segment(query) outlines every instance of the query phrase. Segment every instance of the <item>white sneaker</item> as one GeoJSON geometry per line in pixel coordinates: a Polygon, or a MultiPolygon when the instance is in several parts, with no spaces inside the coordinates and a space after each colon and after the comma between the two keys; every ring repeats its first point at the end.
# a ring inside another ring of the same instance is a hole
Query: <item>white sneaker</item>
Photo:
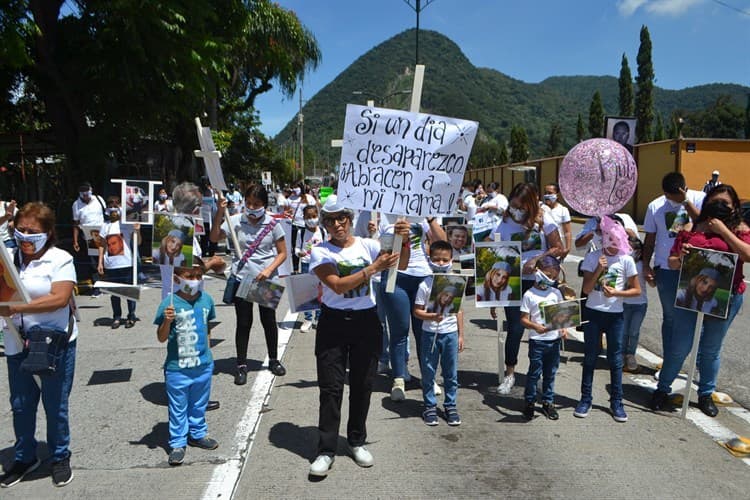
{"type": "Polygon", "coordinates": [[[391,392],[391,401],[405,401],[405,384],[403,378],[395,378],[393,384],[391,392]]]}
{"type": "Polygon", "coordinates": [[[437,396],[438,396],[442,394],[442,390],[438,384],[436,383],[438,382],[434,382],[433,387],[434,395],[437,396]]]}
{"type": "Polygon", "coordinates": [[[351,447],[354,460],[357,465],[361,467],[371,467],[374,463],[374,459],[371,453],[363,446],[351,447]]]}
{"type": "Polygon", "coordinates": [[[515,377],[513,373],[509,375],[505,376],[499,387],[498,385],[497,392],[500,394],[505,395],[510,394],[511,390],[515,383],[515,377]]]}
{"type": "Polygon", "coordinates": [[[303,332],[309,332],[312,327],[312,321],[310,320],[304,320],[301,326],[300,331],[303,332]]]}
{"type": "Polygon", "coordinates": [[[311,465],[310,464],[309,474],[313,476],[319,476],[323,477],[327,475],[328,472],[332,466],[334,459],[327,455],[319,455],[311,465]]]}

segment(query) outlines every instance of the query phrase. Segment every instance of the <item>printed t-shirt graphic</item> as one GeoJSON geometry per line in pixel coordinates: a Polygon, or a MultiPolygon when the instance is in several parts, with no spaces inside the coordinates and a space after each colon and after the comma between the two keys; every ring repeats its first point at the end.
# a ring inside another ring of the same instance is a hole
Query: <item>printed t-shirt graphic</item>
{"type": "MultiPolygon", "coordinates": [[[[352,275],[364,269],[369,263],[360,257],[359,259],[352,261],[339,261],[336,263],[338,274],[341,277],[352,275]]],[[[369,280],[367,280],[359,286],[351,290],[344,293],[343,296],[346,298],[367,297],[370,293],[370,284],[369,280]]]]}

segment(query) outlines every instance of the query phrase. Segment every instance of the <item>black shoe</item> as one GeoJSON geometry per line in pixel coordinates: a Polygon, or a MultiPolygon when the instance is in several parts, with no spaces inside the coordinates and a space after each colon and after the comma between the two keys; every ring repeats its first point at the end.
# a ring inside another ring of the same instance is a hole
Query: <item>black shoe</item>
{"type": "Polygon", "coordinates": [[[51,472],[53,484],[57,487],[61,487],[70,483],[73,478],[73,473],[70,467],[70,458],[69,457],[53,463],[51,465],[52,472],[51,472]]]}
{"type": "Polygon", "coordinates": [[[245,385],[247,382],[247,365],[239,365],[237,368],[237,372],[235,376],[235,380],[234,381],[235,385],[245,385]]]}
{"type": "Polygon", "coordinates": [[[213,450],[218,448],[219,446],[218,442],[214,439],[205,436],[199,439],[188,438],[188,446],[196,447],[208,450],[213,450]]]}
{"type": "Polygon", "coordinates": [[[135,320],[131,319],[127,319],[125,324],[125,328],[128,329],[132,328],[135,324],[135,320]]]}
{"type": "Polygon", "coordinates": [[[542,413],[550,420],[559,420],[559,414],[555,408],[553,403],[542,403],[542,413]]]}
{"type": "Polygon", "coordinates": [[[269,369],[274,375],[279,376],[283,376],[286,374],[286,370],[282,364],[277,360],[269,360],[269,369]]]}
{"type": "Polygon", "coordinates": [[[712,395],[708,395],[704,396],[699,396],[698,405],[701,411],[706,415],[710,417],[716,417],[719,412],[713,401],[712,395]]]}
{"type": "Polygon", "coordinates": [[[668,393],[657,389],[653,393],[649,405],[650,409],[654,411],[660,411],[668,409],[669,403],[668,393]]]}
{"type": "Polygon", "coordinates": [[[524,418],[529,421],[533,419],[535,411],[535,403],[531,402],[527,402],[525,407],[523,413],[524,418]]]}
{"type": "Polygon", "coordinates": [[[15,461],[12,466],[0,479],[0,487],[4,488],[8,488],[16,484],[22,480],[25,475],[30,473],[37,469],[42,462],[37,458],[34,462],[26,463],[15,461]]]}
{"type": "Polygon", "coordinates": [[[121,325],[121,320],[117,319],[115,319],[111,324],[111,328],[114,329],[116,329],[120,327],[121,325]]]}
{"type": "Polygon", "coordinates": [[[183,462],[185,457],[186,451],[185,447],[180,447],[178,448],[173,448],[168,457],[168,462],[170,466],[174,466],[181,465],[183,462]]]}
{"type": "Polygon", "coordinates": [[[220,407],[220,402],[218,401],[209,401],[207,405],[206,411],[210,411],[219,409],[220,407]]]}

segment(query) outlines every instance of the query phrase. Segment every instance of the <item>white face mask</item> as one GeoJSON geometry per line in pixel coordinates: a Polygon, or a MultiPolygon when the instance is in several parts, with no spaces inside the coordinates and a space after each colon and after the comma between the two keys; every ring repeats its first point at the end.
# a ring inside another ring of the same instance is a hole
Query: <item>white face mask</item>
{"type": "Polygon", "coordinates": [[[177,291],[180,291],[190,296],[194,296],[200,291],[200,287],[202,280],[192,280],[184,279],[176,275],[177,285],[177,291]]]}
{"type": "Polygon", "coordinates": [[[557,201],[557,195],[555,194],[545,194],[543,198],[544,200],[549,202],[554,203],[557,201]]]}
{"type": "Polygon", "coordinates": [[[301,188],[293,188],[293,194],[299,196],[301,193],[301,188]]]}
{"type": "Polygon", "coordinates": [[[26,242],[34,244],[34,253],[37,253],[43,249],[47,242],[48,238],[47,233],[29,234],[24,234],[15,229],[14,234],[14,238],[18,246],[21,247],[21,244],[26,242]]]}
{"type": "Polygon", "coordinates": [[[442,264],[437,264],[431,261],[429,261],[429,265],[433,273],[446,273],[451,271],[452,269],[452,263],[442,264]]]}
{"type": "Polygon", "coordinates": [[[309,219],[305,219],[305,223],[306,227],[310,228],[314,228],[318,226],[319,222],[319,218],[311,218],[309,219]]]}
{"type": "Polygon", "coordinates": [[[263,207],[256,209],[251,209],[246,207],[246,212],[247,216],[252,217],[257,219],[262,217],[265,213],[265,208],[263,207]]]}
{"type": "Polygon", "coordinates": [[[512,219],[517,222],[523,222],[526,216],[526,212],[525,210],[516,208],[512,206],[508,208],[508,211],[512,219]]]}
{"type": "Polygon", "coordinates": [[[556,281],[549,278],[542,270],[538,269],[535,274],[535,279],[537,287],[541,289],[545,289],[549,287],[554,287],[558,284],[556,281]]]}
{"type": "Polygon", "coordinates": [[[93,196],[93,191],[89,190],[90,191],[79,192],[79,197],[80,195],[81,200],[85,201],[93,196]]]}

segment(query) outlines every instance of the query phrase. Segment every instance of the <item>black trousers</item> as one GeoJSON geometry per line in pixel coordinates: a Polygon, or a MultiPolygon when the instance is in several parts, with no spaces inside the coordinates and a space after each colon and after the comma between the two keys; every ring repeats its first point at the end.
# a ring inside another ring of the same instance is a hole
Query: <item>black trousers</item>
{"type": "Polygon", "coordinates": [[[367,436],[366,421],[369,410],[371,393],[382,345],[382,328],[375,308],[359,311],[346,312],[324,307],[321,312],[316,335],[315,351],[317,362],[317,372],[319,388],[319,433],[318,454],[334,456],[336,452],[341,416],[341,409],[347,365],[349,369],[349,417],[347,427],[347,440],[351,447],[364,445],[367,436]]]}
{"type": "Polygon", "coordinates": [[[292,256],[292,262],[293,266],[292,273],[295,274],[299,272],[299,258],[296,254],[295,250],[299,248],[298,238],[302,239],[304,235],[305,228],[292,224],[291,240],[292,256]]]}
{"type": "MultiPolygon", "coordinates": [[[[247,355],[250,331],[253,321],[253,303],[235,297],[234,303],[236,315],[236,326],[235,337],[237,365],[244,365],[247,361],[247,355]]],[[[278,359],[278,330],[276,320],[276,310],[258,305],[260,319],[264,330],[269,359],[273,360],[278,359]]]]}

